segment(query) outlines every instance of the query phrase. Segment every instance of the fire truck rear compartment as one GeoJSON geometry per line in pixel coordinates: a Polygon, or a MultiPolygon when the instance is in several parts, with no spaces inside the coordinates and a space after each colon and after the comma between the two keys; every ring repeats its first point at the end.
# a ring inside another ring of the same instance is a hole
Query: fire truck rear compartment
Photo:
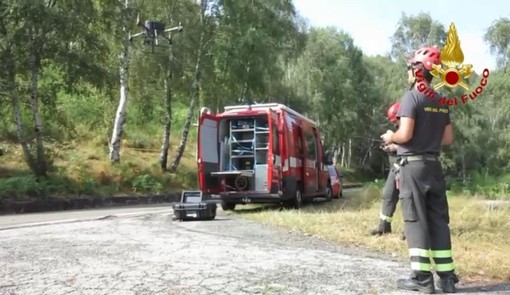
{"type": "Polygon", "coordinates": [[[260,192],[264,191],[268,191],[267,173],[268,169],[268,157],[270,133],[267,115],[260,115],[258,116],[227,118],[220,121],[219,126],[219,147],[220,171],[210,174],[222,178],[222,183],[226,191],[256,191],[260,192]]]}

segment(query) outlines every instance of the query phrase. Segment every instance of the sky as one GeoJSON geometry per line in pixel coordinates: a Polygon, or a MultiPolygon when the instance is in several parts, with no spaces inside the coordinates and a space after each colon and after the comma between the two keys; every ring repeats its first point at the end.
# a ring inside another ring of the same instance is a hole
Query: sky
{"type": "Polygon", "coordinates": [[[391,45],[390,37],[394,32],[403,12],[407,15],[415,15],[421,12],[428,12],[434,20],[438,21],[448,28],[453,21],[455,25],[464,55],[464,64],[472,64],[475,71],[480,74],[486,67],[492,71],[495,67],[495,57],[491,56],[488,45],[483,41],[483,36],[487,28],[499,17],[510,17],[510,6],[507,1],[499,0],[487,0],[483,1],[467,0],[428,0],[424,1],[414,0],[391,0],[387,1],[381,0],[293,0],[297,11],[308,20],[311,26],[333,26],[350,34],[356,45],[362,49],[365,54],[370,55],[385,54],[390,51],[391,45]]]}

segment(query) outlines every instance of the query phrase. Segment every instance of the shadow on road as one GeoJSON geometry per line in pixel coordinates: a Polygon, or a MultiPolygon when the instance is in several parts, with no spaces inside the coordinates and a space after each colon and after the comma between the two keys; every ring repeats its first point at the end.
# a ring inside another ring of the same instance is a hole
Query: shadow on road
{"type": "Polygon", "coordinates": [[[236,211],[224,211],[229,213],[226,214],[236,213],[234,214],[249,214],[262,212],[267,211],[280,211],[284,210],[283,206],[276,204],[261,205],[249,204],[251,205],[246,205],[240,208],[239,207],[234,210],[236,211]]]}
{"type": "MultiPolygon", "coordinates": [[[[318,198],[312,202],[306,202],[300,209],[302,212],[316,214],[331,213],[341,211],[357,211],[361,209],[371,207],[373,202],[380,197],[380,192],[373,190],[361,190],[349,190],[344,192],[344,197],[338,199],[334,199],[329,202],[322,198],[318,198]]],[[[290,209],[278,204],[251,204],[247,205],[242,205],[237,207],[234,212],[236,214],[250,214],[271,211],[277,211],[296,210],[294,209],[290,209]]]]}
{"type": "Polygon", "coordinates": [[[221,218],[216,218],[212,220],[208,220],[190,219],[185,220],[179,221],[181,220],[176,220],[172,218],[171,219],[172,222],[180,223],[201,222],[209,222],[207,223],[213,222],[217,222],[233,220],[234,219],[228,218],[226,218],[222,216],[221,218]]]}
{"type": "Polygon", "coordinates": [[[510,294],[510,284],[498,283],[494,283],[496,284],[490,284],[475,286],[463,287],[459,287],[457,290],[458,293],[490,293],[495,292],[508,291],[510,294]]]}

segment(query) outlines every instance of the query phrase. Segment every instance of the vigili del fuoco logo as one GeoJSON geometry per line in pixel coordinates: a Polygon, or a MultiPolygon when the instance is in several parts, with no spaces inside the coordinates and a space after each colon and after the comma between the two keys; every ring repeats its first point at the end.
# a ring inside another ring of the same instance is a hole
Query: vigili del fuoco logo
{"type": "MultiPolygon", "coordinates": [[[[441,51],[440,60],[441,58],[441,65],[432,65],[431,75],[442,80],[433,86],[435,91],[445,86],[453,89],[460,86],[469,92],[464,94],[459,98],[463,105],[470,99],[473,100],[482,93],[488,82],[489,72],[487,68],[483,70],[482,77],[478,86],[470,93],[469,85],[465,81],[473,75],[472,64],[462,64],[464,60],[464,55],[460,45],[460,41],[457,34],[455,24],[452,22],[449,29],[445,46],[441,51]]],[[[418,85],[418,90],[428,96],[429,98],[434,99],[434,91],[427,86],[424,82],[424,77],[420,68],[416,73],[418,85]]],[[[459,100],[455,97],[450,98],[443,96],[438,101],[439,103],[450,106],[459,105],[459,100]]]]}

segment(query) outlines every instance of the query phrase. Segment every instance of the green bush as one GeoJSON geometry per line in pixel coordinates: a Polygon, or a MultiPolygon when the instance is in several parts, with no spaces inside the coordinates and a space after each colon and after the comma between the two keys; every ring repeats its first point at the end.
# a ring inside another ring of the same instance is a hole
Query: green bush
{"type": "Polygon", "coordinates": [[[31,176],[18,176],[4,179],[0,179],[0,198],[6,198],[10,197],[17,198],[27,196],[37,196],[45,191],[45,182],[38,182],[35,177],[31,176]]]}
{"type": "Polygon", "coordinates": [[[68,191],[73,185],[66,179],[51,178],[43,180],[37,180],[34,176],[28,175],[21,176],[16,176],[8,178],[0,178],[0,199],[10,198],[21,199],[29,197],[46,197],[50,195],[68,191]]]}
{"type": "Polygon", "coordinates": [[[144,174],[134,178],[132,182],[132,190],[135,192],[146,192],[161,193],[163,190],[163,186],[161,182],[160,182],[156,179],[150,174],[144,174]]]}
{"type": "Polygon", "coordinates": [[[462,191],[465,195],[468,191],[472,195],[477,194],[482,195],[488,199],[506,199],[510,198],[509,194],[510,192],[510,174],[503,175],[498,177],[484,175],[480,173],[474,173],[471,182],[465,186],[460,186],[463,188],[456,187],[456,191],[462,191]]]}
{"type": "Polygon", "coordinates": [[[182,169],[178,169],[176,173],[174,178],[176,183],[180,183],[183,188],[186,189],[194,189],[198,187],[197,178],[197,171],[193,170],[192,171],[186,170],[182,169]]]}

